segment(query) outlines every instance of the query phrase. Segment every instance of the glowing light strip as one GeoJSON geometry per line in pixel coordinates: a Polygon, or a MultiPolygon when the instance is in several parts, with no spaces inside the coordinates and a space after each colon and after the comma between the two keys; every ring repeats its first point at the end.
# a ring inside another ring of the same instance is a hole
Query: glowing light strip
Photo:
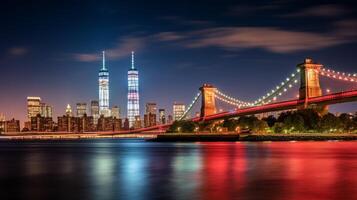
{"type": "Polygon", "coordinates": [[[222,96],[230,101],[231,101],[242,104],[250,105],[252,103],[248,102],[245,102],[240,100],[227,95],[226,95],[218,90],[216,90],[216,94],[219,95],[221,95],[222,96]]]}
{"type": "MultiPolygon", "coordinates": [[[[287,87],[286,87],[287,85],[289,89],[290,88],[292,87],[290,83],[293,81],[295,81],[292,83],[296,84],[298,82],[298,78],[295,78],[299,72],[300,74],[300,69],[297,69],[296,73],[292,73],[289,77],[285,78],[285,81],[283,81],[273,89],[265,95],[260,98],[252,103],[255,105],[263,104],[266,103],[265,100],[269,99],[272,97],[277,97],[276,94],[278,93],[279,96],[281,96],[280,92],[282,89],[284,93],[285,92],[287,91],[287,87]]],[[[267,102],[269,103],[272,101],[270,100],[267,102]]]]}
{"type": "Polygon", "coordinates": [[[331,78],[338,80],[346,81],[351,82],[357,82],[357,74],[355,73],[352,74],[352,73],[337,72],[333,70],[324,68],[320,71],[319,72],[320,75],[331,78]]]}
{"type": "Polygon", "coordinates": [[[182,120],[187,114],[191,109],[193,106],[197,101],[200,96],[201,96],[201,92],[197,93],[197,94],[194,98],[193,100],[184,113],[180,118],[179,120],[182,120]]]}

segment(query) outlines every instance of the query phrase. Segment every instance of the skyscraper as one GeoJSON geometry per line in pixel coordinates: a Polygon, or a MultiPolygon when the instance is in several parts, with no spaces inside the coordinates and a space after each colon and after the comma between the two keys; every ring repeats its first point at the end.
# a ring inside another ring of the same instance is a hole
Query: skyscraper
{"type": "Polygon", "coordinates": [[[102,67],[99,72],[99,109],[100,115],[104,115],[106,117],[110,116],[109,101],[109,72],[107,68],[105,66],[105,51],[103,51],[103,54],[102,67]]]}
{"type": "Polygon", "coordinates": [[[77,117],[83,117],[86,113],[87,115],[87,104],[85,103],[77,103],[76,105],[77,117]]]}
{"type": "Polygon", "coordinates": [[[95,100],[92,100],[91,103],[91,115],[93,118],[94,125],[95,124],[97,124],[99,117],[99,102],[95,100]]]}
{"type": "Polygon", "coordinates": [[[117,106],[113,106],[111,110],[111,114],[113,118],[119,119],[120,117],[120,108],[117,106]]]}
{"type": "Polygon", "coordinates": [[[48,117],[52,118],[53,109],[52,106],[49,105],[45,103],[40,103],[40,115],[43,117],[48,117]]]}
{"type": "Polygon", "coordinates": [[[72,110],[70,104],[67,104],[66,111],[66,115],[68,116],[72,116],[72,110]]]}
{"type": "Polygon", "coordinates": [[[159,109],[159,120],[160,124],[165,124],[166,122],[166,116],[165,109],[159,109]]]}
{"type": "Polygon", "coordinates": [[[173,106],[173,119],[174,121],[179,120],[180,120],[180,118],[184,115],[185,109],[185,105],[180,103],[176,103],[176,101],[173,106]]]}
{"type": "Polygon", "coordinates": [[[134,63],[134,52],[132,52],[132,56],[131,67],[128,71],[128,95],[127,110],[127,114],[129,121],[129,127],[133,127],[135,119],[135,117],[140,115],[139,110],[139,74],[137,69],[135,68],[134,63]]]}
{"type": "Polygon", "coordinates": [[[35,117],[39,114],[41,114],[41,98],[39,97],[27,97],[27,113],[28,121],[31,121],[31,117],[35,117]]]}

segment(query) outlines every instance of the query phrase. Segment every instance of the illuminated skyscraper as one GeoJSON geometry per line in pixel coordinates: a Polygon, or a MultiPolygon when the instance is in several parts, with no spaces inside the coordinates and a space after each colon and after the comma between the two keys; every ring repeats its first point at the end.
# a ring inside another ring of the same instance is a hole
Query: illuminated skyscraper
{"type": "Polygon", "coordinates": [[[180,120],[183,115],[184,115],[185,109],[185,105],[180,103],[176,103],[176,101],[173,106],[173,119],[174,121],[179,120],[180,120]]]}
{"type": "Polygon", "coordinates": [[[32,120],[31,119],[31,117],[35,117],[39,114],[41,114],[41,98],[39,97],[27,97],[27,113],[28,121],[32,120]]]}
{"type": "Polygon", "coordinates": [[[77,113],[77,117],[83,117],[86,113],[87,115],[87,104],[85,103],[77,103],[76,106],[77,113]]]}
{"type": "Polygon", "coordinates": [[[102,63],[103,61],[102,67],[99,72],[99,109],[100,115],[105,115],[103,116],[108,117],[110,116],[109,101],[109,72],[107,68],[105,66],[105,51],[103,51],[103,58],[102,63]]]}
{"type": "Polygon", "coordinates": [[[99,116],[99,102],[95,100],[92,100],[91,103],[91,116],[93,116],[94,125],[95,124],[97,124],[99,116]]]}
{"type": "Polygon", "coordinates": [[[117,106],[113,106],[111,110],[111,114],[113,118],[119,119],[120,117],[120,108],[117,106]]]}
{"type": "Polygon", "coordinates": [[[140,115],[139,110],[139,74],[137,69],[135,68],[134,63],[134,52],[132,52],[132,58],[131,67],[128,71],[128,95],[127,110],[127,114],[129,121],[129,127],[133,127],[135,119],[135,117],[140,115]]]}

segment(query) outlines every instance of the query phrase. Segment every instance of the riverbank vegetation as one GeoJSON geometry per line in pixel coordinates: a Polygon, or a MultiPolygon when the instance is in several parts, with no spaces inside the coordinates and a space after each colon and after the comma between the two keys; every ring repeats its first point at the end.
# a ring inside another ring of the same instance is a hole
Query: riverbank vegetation
{"type": "Polygon", "coordinates": [[[196,123],[189,121],[175,121],[168,131],[169,132],[176,133],[203,132],[249,132],[261,134],[268,133],[357,133],[357,113],[353,114],[343,113],[337,116],[331,113],[322,116],[312,109],[282,112],[276,117],[272,115],[260,119],[255,116],[244,116],[236,118],[227,119],[211,122],[202,122],[196,123]]]}

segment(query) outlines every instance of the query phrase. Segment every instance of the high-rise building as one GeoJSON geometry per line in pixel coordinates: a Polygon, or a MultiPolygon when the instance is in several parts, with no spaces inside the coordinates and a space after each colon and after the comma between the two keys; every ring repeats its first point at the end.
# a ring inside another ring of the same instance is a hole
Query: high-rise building
{"type": "Polygon", "coordinates": [[[77,103],[76,105],[77,117],[83,117],[86,113],[87,115],[87,104],[85,103],[77,103]]]}
{"type": "Polygon", "coordinates": [[[35,117],[39,114],[41,114],[41,98],[39,97],[27,97],[27,117],[29,122],[31,119],[31,117],[35,117]]]}
{"type": "Polygon", "coordinates": [[[156,103],[147,103],[146,106],[146,112],[144,116],[144,126],[146,127],[155,126],[156,124],[156,115],[157,107],[156,103]]]}
{"type": "Polygon", "coordinates": [[[52,117],[53,110],[52,106],[49,105],[45,103],[40,103],[40,115],[43,117],[52,117]]]}
{"type": "Polygon", "coordinates": [[[134,123],[133,127],[134,129],[138,129],[141,128],[142,125],[140,115],[138,115],[134,117],[134,123]]]}
{"type": "Polygon", "coordinates": [[[103,54],[102,67],[99,72],[99,111],[100,115],[104,115],[106,117],[110,116],[109,101],[109,72],[105,65],[105,51],[103,51],[103,54]]]}
{"type": "Polygon", "coordinates": [[[174,121],[179,120],[180,120],[183,115],[184,115],[185,109],[185,105],[180,103],[176,103],[176,101],[173,105],[173,119],[174,121]]]}
{"type": "Polygon", "coordinates": [[[160,124],[166,124],[166,116],[165,109],[159,109],[159,120],[160,124]]]}
{"type": "Polygon", "coordinates": [[[113,106],[111,110],[112,117],[118,119],[120,118],[120,108],[117,106],[113,106]]]}
{"type": "Polygon", "coordinates": [[[157,108],[157,104],[155,103],[146,103],[146,114],[152,113],[150,114],[156,114],[157,108]]]}
{"type": "Polygon", "coordinates": [[[67,104],[66,111],[65,112],[67,116],[72,116],[72,110],[70,104],[67,104]]]}
{"type": "Polygon", "coordinates": [[[168,115],[167,122],[169,124],[173,122],[173,118],[172,115],[168,115]]]}
{"type": "Polygon", "coordinates": [[[99,102],[95,100],[92,100],[91,103],[91,115],[93,118],[93,123],[96,124],[97,124],[99,116],[99,102]]]}
{"type": "Polygon", "coordinates": [[[134,52],[132,52],[132,58],[131,67],[128,71],[128,91],[127,114],[129,121],[129,127],[133,127],[135,119],[135,117],[140,115],[139,108],[139,73],[134,64],[134,52]]]}

